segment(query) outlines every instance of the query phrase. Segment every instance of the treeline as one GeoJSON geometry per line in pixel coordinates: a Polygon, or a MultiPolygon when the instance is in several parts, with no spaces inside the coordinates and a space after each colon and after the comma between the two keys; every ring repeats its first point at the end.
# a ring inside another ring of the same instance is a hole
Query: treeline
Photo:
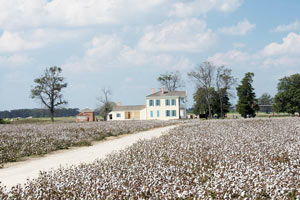
{"type": "MultiPolygon", "coordinates": [[[[23,118],[32,117],[36,118],[43,117],[51,117],[51,113],[50,113],[49,109],[15,109],[17,110],[5,111],[0,111],[0,119],[7,118],[16,118],[20,117],[23,118]]],[[[77,108],[64,108],[60,109],[56,109],[54,113],[54,116],[57,117],[68,117],[77,115],[79,113],[79,109],[77,108]]]]}
{"type": "MultiPolygon", "coordinates": [[[[186,75],[195,83],[196,90],[193,96],[194,98],[193,112],[200,117],[212,118],[214,117],[221,118],[225,118],[227,113],[231,110],[232,106],[234,106],[241,116],[245,118],[255,117],[258,111],[282,113],[288,113],[294,116],[298,113],[300,118],[300,74],[295,74],[281,78],[277,86],[278,92],[274,97],[267,93],[263,93],[258,99],[254,90],[255,90],[252,85],[253,81],[254,73],[250,72],[245,73],[244,77],[239,84],[236,78],[232,74],[232,70],[227,68],[224,66],[216,66],[210,62],[205,62],[198,65],[186,75]],[[237,94],[238,100],[237,105],[231,105],[230,98],[235,98],[235,90],[237,94]]],[[[178,72],[169,72],[160,75],[157,80],[158,80],[163,88],[167,88],[169,91],[173,91],[183,86],[180,73],[178,72]]]]}

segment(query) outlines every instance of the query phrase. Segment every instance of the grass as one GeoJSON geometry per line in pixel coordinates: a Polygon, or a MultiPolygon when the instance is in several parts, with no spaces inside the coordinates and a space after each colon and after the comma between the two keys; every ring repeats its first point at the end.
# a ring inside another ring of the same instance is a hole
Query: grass
{"type": "MultiPolygon", "coordinates": [[[[5,119],[5,121],[7,121],[11,123],[12,124],[21,124],[38,123],[52,123],[50,117],[42,117],[38,118],[23,118],[15,119],[17,118],[9,119],[5,119]]],[[[70,123],[75,122],[76,117],[74,116],[70,116],[72,117],[55,117],[54,119],[54,123],[70,123]]],[[[96,119],[100,120],[104,119],[99,115],[96,115],[95,118],[96,119]]]]}
{"type": "MultiPolygon", "coordinates": [[[[10,123],[13,124],[22,124],[39,123],[52,123],[50,117],[44,117],[40,118],[26,118],[14,119],[10,120],[10,123]]],[[[75,122],[75,117],[55,117],[54,119],[54,123],[68,123],[75,122]]]]}
{"type": "MultiPolygon", "coordinates": [[[[281,117],[291,117],[291,114],[285,113],[270,113],[268,114],[264,112],[257,112],[256,114],[256,118],[266,118],[281,117]]],[[[232,119],[238,117],[236,118],[241,118],[241,115],[237,112],[229,112],[231,113],[227,113],[227,118],[232,119]]]]}
{"type": "MultiPolygon", "coordinates": [[[[264,112],[257,112],[256,114],[256,118],[270,118],[277,117],[275,118],[282,117],[291,117],[292,115],[288,113],[270,113],[268,114],[264,112]]],[[[237,112],[230,112],[228,113],[227,114],[227,119],[234,119],[238,118],[238,119],[242,118],[241,115],[237,112]]],[[[187,113],[188,115],[193,114],[192,112],[189,112],[187,113]]],[[[296,114],[295,116],[297,116],[296,114]]]]}

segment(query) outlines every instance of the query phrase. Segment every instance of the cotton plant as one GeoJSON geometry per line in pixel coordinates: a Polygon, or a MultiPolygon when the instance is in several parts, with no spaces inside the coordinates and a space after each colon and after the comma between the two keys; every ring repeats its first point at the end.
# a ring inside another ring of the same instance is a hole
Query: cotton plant
{"type": "Polygon", "coordinates": [[[285,118],[281,119],[214,120],[208,121],[194,121],[171,130],[169,134],[150,140],[142,140],[123,150],[110,155],[105,159],[88,164],[84,164],[41,173],[37,179],[28,181],[23,187],[19,185],[6,192],[0,191],[4,199],[22,198],[27,199],[300,199],[300,118],[285,118]]]}
{"type": "Polygon", "coordinates": [[[181,123],[181,122],[175,120],[167,121],[160,121],[154,120],[152,121],[121,121],[105,122],[83,123],[67,123],[45,124],[33,124],[11,125],[0,125],[0,168],[5,163],[18,161],[20,158],[28,156],[46,154],[53,151],[61,149],[66,149],[73,146],[82,146],[91,145],[91,141],[98,141],[110,136],[117,136],[123,134],[133,133],[150,129],[181,123]]]}

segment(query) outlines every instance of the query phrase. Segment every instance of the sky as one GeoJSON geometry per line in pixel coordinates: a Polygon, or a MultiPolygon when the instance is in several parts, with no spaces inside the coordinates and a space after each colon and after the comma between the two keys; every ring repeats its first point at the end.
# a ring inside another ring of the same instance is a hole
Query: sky
{"type": "MultiPolygon", "coordinates": [[[[34,79],[42,75],[45,69],[52,66],[57,66],[63,69],[62,75],[68,84],[67,88],[63,90],[64,98],[69,102],[67,108],[96,108],[100,105],[96,98],[101,96],[101,89],[105,87],[112,91],[111,100],[117,102],[121,101],[123,105],[145,105],[145,96],[151,94],[151,87],[159,91],[160,86],[156,79],[159,75],[168,71],[180,71],[186,87],[180,89],[187,91],[189,108],[193,105],[193,94],[195,90],[195,83],[187,77],[187,73],[191,71],[198,65],[206,61],[210,61],[217,66],[224,66],[231,69],[234,76],[240,81],[247,72],[255,73],[253,84],[257,97],[266,92],[274,96],[277,91],[277,86],[279,79],[300,72],[300,0],[184,0],[29,0],[0,0],[0,110],[7,110],[27,108],[42,108],[41,103],[30,98],[30,91],[34,86],[34,79]]],[[[231,100],[234,104],[237,99],[231,100]]]]}

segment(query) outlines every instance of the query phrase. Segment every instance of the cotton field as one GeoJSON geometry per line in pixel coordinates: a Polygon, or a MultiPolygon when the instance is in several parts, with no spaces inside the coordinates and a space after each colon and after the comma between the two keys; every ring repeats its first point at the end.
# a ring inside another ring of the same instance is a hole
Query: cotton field
{"type": "Polygon", "coordinates": [[[158,127],[160,127],[179,123],[179,121],[115,121],[113,122],[106,122],[84,123],[81,124],[75,123],[47,124],[34,124],[12,125],[0,125],[0,169],[4,163],[18,161],[20,158],[33,155],[39,155],[49,153],[49,152],[61,149],[66,149],[72,146],[77,146],[90,145],[93,140],[101,140],[109,136],[116,136],[122,134],[132,133],[158,127]]]}
{"type": "Polygon", "coordinates": [[[9,192],[4,188],[0,188],[0,198],[5,199],[125,199],[189,199],[300,199],[300,119],[294,118],[285,119],[258,119],[236,120],[202,121],[184,125],[172,130],[169,134],[149,141],[141,141],[123,151],[110,155],[107,159],[68,168],[62,168],[56,171],[42,172],[38,179],[27,182],[25,187],[16,186],[9,192]]]}

